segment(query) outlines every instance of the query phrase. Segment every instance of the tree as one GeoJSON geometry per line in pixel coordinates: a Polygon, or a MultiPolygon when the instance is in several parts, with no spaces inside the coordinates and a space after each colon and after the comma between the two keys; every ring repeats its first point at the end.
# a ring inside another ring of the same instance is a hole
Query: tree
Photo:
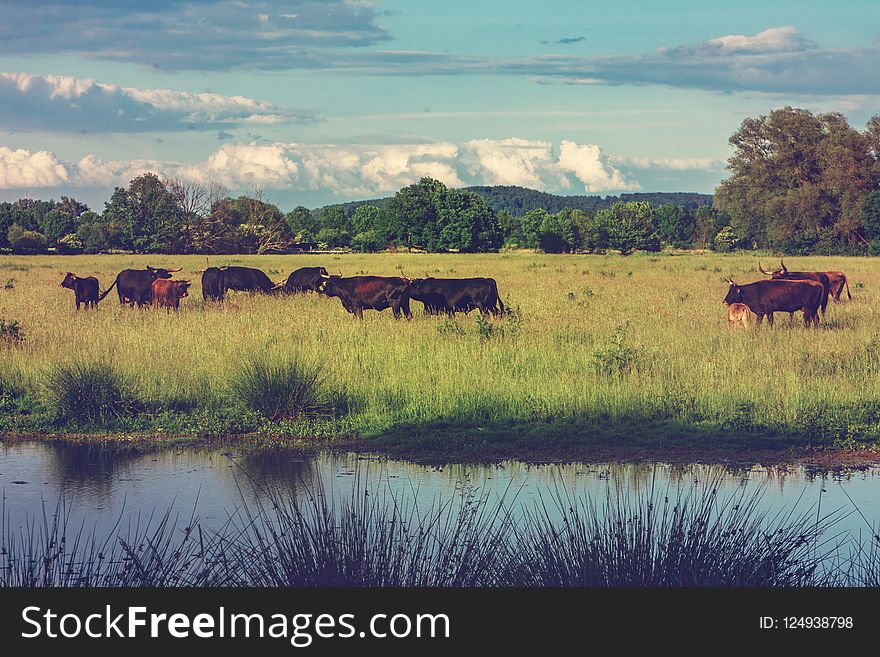
{"type": "Polygon", "coordinates": [[[595,217],[607,234],[608,248],[619,250],[622,254],[627,255],[635,250],[652,251],[660,251],[660,241],[652,222],[652,210],[649,203],[633,201],[613,204],[610,208],[599,210],[595,217]]]}
{"type": "Polygon", "coordinates": [[[147,173],[132,180],[127,189],[117,187],[107,203],[103,214],[105,222],[117,230],[114,237],[120,247],[140,252],[155,253],[182,253],[186,244],[185,223],[184,213],[173,194],[155,174],[147,173]]]}
{"type": "Polygon", "coordinates": [[[80,217],[81,221],[76,233],[76,236],[82,246],[83,251],[88,254],[93,254],[108,250],[111,246],[111,233],[110,228],[106,222],[93,212],[87,212],[80,217]]]}
{"type": "Polygon", "coordinates": [[[436,199],[437,205],[436,220],[434,224],[434,232],[430,233],[424,229],[424,240],[427,247],[433,251],[455,250],[463,252],[476,252],[497,251],[502,244],[503,236],[497,217],[481,196],[471,192],[462,192],[452,189],[445,189],[436,199]]]}
{"type": "Polygon", "coordinates": [[[315,236],[320,228],[316,220],[308,208],[299,206],[285,216],[285,220],[287,224],[293,240],[297,242],[310,242],[315,241],[315,236]]]}
{"type": "Polygon", "coordinates": [[[540,248],[540,240],[539,235],[542,224],[549,217],[549,213],[545,210],[540,208],[528,212],[521,219],[522,247],[535,249],[540,248]]]}
{"type": "Polygon", "coordinates": [[[435,234],[438,211],[438,198],[446,188],[441,182],[424,176],[419,182],[399,190],[385,207],[386,229],[391,240],[408,248],[415,246],[425,246],[431,235],[435,234]]]}
{"type": "Polygon", "coordinates": [[[836,239],[841,245],[864,244],[862,208],[864,197],[880,185],[880,170],[877,163],[877,138],[880,134],[880,121],[872,120],[864,133],[852,128],[840,113],[814,114],[806,110],[786,107],[771,112],[766,116],[746,119],[730,139],[734,152],[727,162],[731,175],[719,185],[715,194],[716,207],[730,216],[730,225],[746,242],[761,246],[802,249],[818,243],[836,239]]]}
{"type": "Polygon", "coordinates": [[[239,225],[239,230],[249,251],[261,254],[274,251],[281,251],[288,247],[291,241],[290,231],[282,213],[276,205],[263,201],[263,194],[261,189],[255,188],[250,196],[241,196],[236,199],[237,214],[243,222],[239,225]]]}
{"type": "Polygon", "coordinates": [[[657,235],[661,240],[678,248],[688,247],[692,244],[694,228],[694,217],[685,207],[665,203],[654,210],[654,219],[657,229],[657,235]]]}
{"type": "Polygon", "coordinates": [[[548,214],[543,220],[538,230],[538,240],[540,248],[547,253],[573,253],[579,246],[578,232],[570,214],[562,211],[556,214],[548,214]]]}
{"type": "Polygon", "coordinates": [[[880,191],[873,191],[865,196],[861,210],[861,215],[866,238],[870,240],[880,240],[880,191]]]}
{"type": "Polygon", "coordinates": [[[226,228],[210,220],[211,210],[215,203],[227,196],[227,192],[221,184],[214,182],[206,182],[199,180],[189,180],[177,176],[164,179],[165,187],[173,197],[181,212],[184,252],[212,253],[218,242],[222,242],[226,228]]]}

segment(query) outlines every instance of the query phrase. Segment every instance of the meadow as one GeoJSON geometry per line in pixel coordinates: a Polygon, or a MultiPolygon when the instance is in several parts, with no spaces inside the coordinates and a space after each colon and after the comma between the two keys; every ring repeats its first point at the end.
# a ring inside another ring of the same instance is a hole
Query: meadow
{"type": "MultiPolygon", "coordinates": [[[[799,313],[793,323],[780,313],[774,328],[730,329],[722,301],[727,291],[726,276],[742,283],[760,279],[756,254],[673,253],[621,255],[549,255],[515,252],[497,254],[344,254],[211,257],[211,265],[236,264],[259,267],[278,282],[299,266],[323,265],[332,273],[451,277],[493,276],[509,313],[502,319],[482,319],[477,312],[452,318],[424,316],[420,302],[411,302],[414,319],[395,321],[390,311],[367,311],[362,322],[345,312],[338,300],[311,294],[288,297],[231,293],[223,303],[203,303],[198,269],[205,267],[205,256],[0,256],[0,318],[5,322],[0,339],[0,429],[5,435],[58,433],[202,437],[247,434],[269,442],[292,440],[370,441],[370,447],[411,453],[441,453],[462,458],[540,453],[555,457],[578,449],[731,449],[817,446],[872,447],[880,436],[880,291],[880,262],[871,258],[837,257],[789,258],[790,270],[846,271],[854,300],[830,305],[818,331],[804,331],[799,313]],[[104,291],[121,269],[148,265],[184,268],[176,277],[194,280],[179,313],[120,307],[114,289],[94,312],[75,311],[72,291],[59,287],[66,271],[98,278],[104,291]],[[97,365],[123,389],[124,402],[84,419],[65,411],[64,386],[81,369],[97,365]],[[295,364],[313,373],[316,393],[290,413],[253,400],[281,379],[295,364]]],[[[764,267],[776,262],[764,255],[764,267]]]]}

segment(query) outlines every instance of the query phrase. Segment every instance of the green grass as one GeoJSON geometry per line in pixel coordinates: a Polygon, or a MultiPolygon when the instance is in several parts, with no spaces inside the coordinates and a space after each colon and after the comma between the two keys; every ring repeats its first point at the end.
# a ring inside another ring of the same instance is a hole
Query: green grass
{"type": "Polygon", "coordinates": [[[331,273],[496,278],[504,305],[516,312],[501,320],[460,315],[454,318],[424,316],[415,301],[413,321],[394,321],[390,312],[367,312],[360,322],[344,311],[338,300],[309,295],[271,297],[232,293],[224,304],[203,304],[197,270],[206,264],[203,256],[0,256],[0,270],[15,271],[15,288],[0,290],[0,318],[17,323],[25,338],[14,345],[0,344],[0,381],[15,382],[17,414],[0,414],[0,430],[45,432],[89,428],[89,423],[58,425],[43,381],[58,363],[112,363],[113,371],[135,387],[145,412],[108,416],[102,430],[179,432],[198,436],[259,431],[271,436],[365,436],[378,447],[472,453],[549,452],[573,446],[787,447],[809,445],[875,445],[880,433],[880,261],[871,258],[811,257],[788,262],[790,268],[846,271],[855,299],[830,307],[818,332],[806,331],[781,314],[774,329],[729,330],[722,301],[727,290],[726,275],[744,283],[761,278],[754,255],[681,254],[558,256],[519,252],[487,255],[394,254],[303,256],[235,256],[212,259],[212,263],[258,266],[280,280],[298,266],[324,265],[331,273]],[[195,280],[179,314],[122,308],[111,293],[94,312],[75,312],[72,293],[59,285],[66,270],[98,277],[104,290],[120,269],[147,265],[184,267],[178,276],[195,280]],[[248,354],[262,354],[268,364],[308,361],[320,370],[321,389],[358,403],[336,403],[334,413],[291,413],[252,405],[248,412],[236,385],[248,354]]]}

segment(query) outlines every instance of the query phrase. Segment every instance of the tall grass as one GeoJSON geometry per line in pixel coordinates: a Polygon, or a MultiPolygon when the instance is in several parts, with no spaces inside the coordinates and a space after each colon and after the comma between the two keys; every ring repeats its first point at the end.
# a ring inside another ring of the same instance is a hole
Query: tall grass
{"type": "MultiPolygon", "coordinates": [[[[413,321],[394,321],[389,312],[367,311],[362,322],[351,318],[338,301],[313,294],[281,297],[232,293],[224,304],[202,304],[196,270],[205,264],[199,256],[0,256],[0,266],[16,267],[17,285],[0,296],[0,316],[15,317],[27,337],[17,349],[0,349],[0,368],[21,371],[27,387],[37,390],[42,371],[75,357],[88,364],[112,360],[115,370],[139,381],[141,398],[149,408],[202,409],[228,405],[230,383],[241,376],[241,356],[272,342],[314,360],[328,389],[345,391],[359,402],[353,414],[359,426],[376,429],[441,421],[490,429],[494,425],[543,422],[548,432],[557,421],[585,427],[585,434],[600,433],[618,421],[648,428],[655,422],[672,421],[699,428],[736,428],[738,435],[761,432],[782,441],[794,431],[806,442],[829,444],[837,440],[873,442],[880,436],[880,412],[850,421],[852,407],[880,408],[880,382],[876,347],[880,329],[880,261],[871,258],[813,257],[796,259],[788,267],[848,272],[854,301],[830,305],[819,332],[808,332],[781,316],[773,329],[729,331],[722,306],[728,274],[738,282],[760,279],[753,254],[619,255],[548,255],[520,252],[500,254],[363,254],[315,256],[237,256],[228,262],[284,272],[319,263],[335,274],[419,272],[448,277],[494,276],[506,308],[518,308],[515,327],[509,318],[481,322],[475,317],[425,317],[415,301],[413,321]],[[57,286],[66,271],[98,276],[104,288],[123,267],[183,266],[182,276],[195,278],[194,288],[177,315],[121,307],[108,296],[95,313],[76,313],[70,292],[57,286]]],[[[286,412],[283,405],[266,407],[269,415],[286,412]]]]}
{"type": "Polygon", "coordinates": [[[56,364],[46,373],[45,385],[48,401],[56,416],[59,420],[77,425],[102,425],[113,420],[132,415],[143,409],[143,404],[138,395],[136,386],[129,377],[116,370],[109,362],[85,362],[75,359],[73,362],[56,364]]]}
{"type": "Polygon", "coordinates": [[[278,490],[266,491],[265,504],[241,510],[217,530],[203,530],[194,512],[180,523],[170,510],[126,523],[121,518],[113,530],[102,537],[70,524],[70,509],[61,504],[55,513],[13,528],[5,505],[0,543],[0,586],[226,586],[465,587],[726,586],[773,587],[877,585],[877,549],[841,551],[840,540],[832,550],[834,517],[781,512],[772,518],[758,510],[753,496],[742,495],[719,502],[711,486],[689,494],[644,492],[629,505],[607,497],[603,502],[559,496],[561,519],[546,506],[536,505],[520,517],[476,492],[464,490],[458,499],[419,509],[413,500],[356,482],[349,495],[337,500],[319,484],[298,498],[278,490]]]}
{"type": "Polygon", "coordinates": [[[250,409],[262,414],[269,419],[294,418],[305,413],[318,411],[326,407],[329,400],[327,394],[323,388],[323,381],[320,368],[300,358],[285,356],[270,358],[263,355],[255,355],[245,360],[231,382],[231,395],[250,409]]]}
{"type": "Polygon", "coordinates": [[[782,587],[816,585],[823,581],[817,570],[832,549],[824,537],[835,518],[829,516],[816,523],[815,512],[808,509],[796,517],[789,512],[770,517],[759,509],[760,492],[739,492],[720,500],[712,482],[682,495],[672,495],[670,491],[649,491],[633,497],[609,491],[600,505],[590,497],[573,498],[564,488],[555,487],[550,508],[542,505],[528,515],[519,533],[516,569],[511,574],[512,581],[533,586],[691,587],[695,586],[782,587]]]}

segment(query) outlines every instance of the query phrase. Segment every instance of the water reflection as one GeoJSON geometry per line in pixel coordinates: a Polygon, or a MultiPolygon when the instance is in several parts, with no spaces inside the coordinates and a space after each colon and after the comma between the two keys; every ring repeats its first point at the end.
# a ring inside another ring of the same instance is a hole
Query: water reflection
{"type": "Polygon", "coordinates": [[[171,506],[183,515],[195,508],[204,525],[221,525],[244,504],[256,504],[266,499],[265,490],[280,489],[292,495],[313,492],[319,487],[338,497],[351,493],[355,484],[375,490],[384,488],[396,495],[413,496],[421,507],[475,491],[489,500],[522,507],[549,500],[556,490],[570,495],[627,496],[646,491],[684,491],[716,481],[721,493],[733,493],[744,488],[763,490],[761,505],[772,513],[797,504],[814,505],[820,502],[823,512],[839,509],[848,515],[837,528],[856,534],[870,530],[862,516],[875,526],[880,518],[880,468],[823,472],[798,466],[669,465],[660,463],[536,464],[511,461],[490,465],[457,464],[433,467],[361,454],[315,454],[289,450],[240,451],[232,449],[169,449],[157,451],[108,450],[92,446],[63,443],[13,443],[0,448],[0,481],[8,519],[13,525],[52,509],[62,494],[73,509],[72,519],[111,528],[121,515],[161,513],[171,506]]]}

